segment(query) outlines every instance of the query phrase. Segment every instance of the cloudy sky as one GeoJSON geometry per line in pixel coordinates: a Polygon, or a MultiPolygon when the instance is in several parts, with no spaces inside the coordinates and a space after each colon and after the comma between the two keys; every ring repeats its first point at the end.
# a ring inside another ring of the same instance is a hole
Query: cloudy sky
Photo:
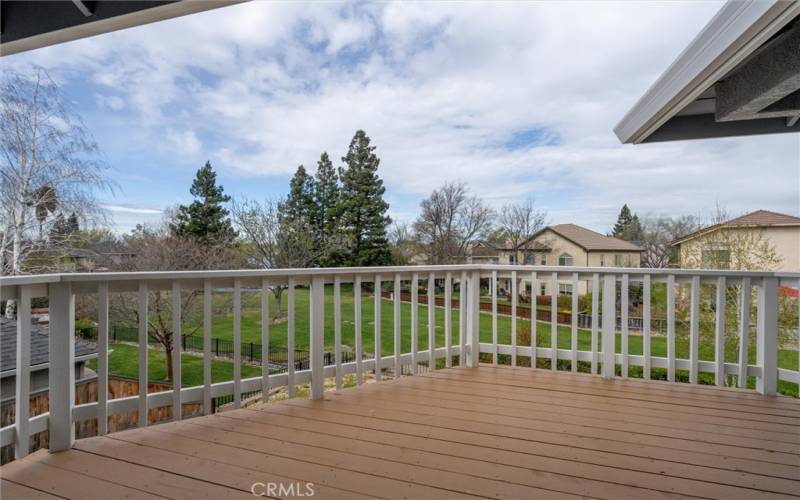
{"type": "Polygon", "coordinates": [[[800,137],[787,135],[632,146],[621,146],[611,129],[721,6],[721,2],[567,2],[315,3],[257,1],[2,58],[2,65],[22,71],[34,64],[50,70],[93,132],[121,189],[100,195],[120,232],[139,222],[157,220],[164,208],[190,200],[188,189],[196,169],[210,159],[229,194],[257,198],[283,196],[289,177],[299,164],[314,166],[322,150],[339,160],[355,130],[363,127],[376,145],[393,217],[404,222],[414,218],[420,199],[446,180],[460,180],[495,206],[533,196],[554,223],[573,222],[606,232],[623,202],[641,214],[708,213],[717,202],[735,214],[761,208],[796,214],[800,213],[800,137]]]}

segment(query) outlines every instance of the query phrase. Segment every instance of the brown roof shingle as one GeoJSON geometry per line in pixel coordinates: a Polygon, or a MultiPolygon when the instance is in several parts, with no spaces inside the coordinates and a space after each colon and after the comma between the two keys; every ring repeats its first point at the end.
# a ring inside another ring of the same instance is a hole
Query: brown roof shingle
{"type": "Polygon", "coordinates": [[[574,224],[557,224],[559,225],[548,226],[538,233],[535,237],[548,229],[559,235],[567,239],[589,251],[634,251],[639,252],[643,249],[631,242],[608,236],[602,234],[574,224]]]}
{"type": "Polygon", "coordinates": [[[769,227],[792,226],[800,226],[800,217],[764,210],[758,210],[722,223],[713,225],[688,234],[673,241],[670,245],[677,245],[685,241],[695,237],[723,227],[769,227]]]}

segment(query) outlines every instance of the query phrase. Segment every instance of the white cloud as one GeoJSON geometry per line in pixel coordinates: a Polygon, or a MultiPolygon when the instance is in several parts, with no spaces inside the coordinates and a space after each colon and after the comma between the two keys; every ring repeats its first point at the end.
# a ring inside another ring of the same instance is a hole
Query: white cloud
{"type": "Polygon", "coordinates": [[[119,96],[132,123],[153,144],[165,143],[166,156],[179,152],[211,158],[216,167],[230,174],[249,176],[287,175],[300,163],[312,166],[323,149],[338,160],[356,129],[364,128],[378,147],[383,173],[396,216],[404,218],[415,210],[416,200],[447,179],[466,180],[475,192],[497,204],[534,194],[559,222],[573,221],[604,230],[624,201],[640,212],[676,214],[706,210],[718,201],[735,212],[761,208],[797,213],[800,208],[800,141],[793,135],[627,146],[620,145],[611,130],[618,120],[723,4],[715,2],[374,3],[370,4],[252,2],[36,51],[6,58],[13,65],[36,63],[54,70],[62,80],[85,79],[119,96]],[[556,133],[561,141],[553,146],[508,149],[499,147],[516,132],[538,127],[556,133]]]}

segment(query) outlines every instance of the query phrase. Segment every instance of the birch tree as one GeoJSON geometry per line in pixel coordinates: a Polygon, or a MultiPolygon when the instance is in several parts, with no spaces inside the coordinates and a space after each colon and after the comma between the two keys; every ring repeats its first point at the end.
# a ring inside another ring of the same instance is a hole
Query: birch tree
{"type": "Polygon", "coordinates": [[[39,69],[27,76],[8,70],[0,83],[0,210],[0,272],[12,275],[48,271],[54,260],[40,259],[31,267],[26,265],[26,259],[34,252],[57,252],[57,243],[49,241],[49,229],[59,214],[66,216],[73,214],[84,222],[101,219],[103,215],[97,204],[96,193],[113,187],[105,175],[105,166],[100,157],[98,146],[76,112],[70,108],[57,86],[44,70],[39,69]]]}

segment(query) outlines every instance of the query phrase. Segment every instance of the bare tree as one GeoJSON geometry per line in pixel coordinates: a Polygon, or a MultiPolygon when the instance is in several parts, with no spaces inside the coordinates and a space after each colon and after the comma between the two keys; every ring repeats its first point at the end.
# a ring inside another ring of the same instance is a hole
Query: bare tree
{"type": "Polygon", "coordinates": [[[56,85],[44,70],[38,69],[31,75],[23,75],[7,70],[0,86],[0,190],[0,241],[0,273],[7,274],[35,273],[49,270],[56,259],[39,259],[29,262],[25,261],[33,252],[56,252],[62,242],[48,241],[49,227],[56,219],[55,214],[74,214],[84,222],[102,219],[103,215],[96,201],[95,194],[100,190],[114,188],[105,175],[105,166],[100,157],[98,147],[78,115],[67,104],[56,85]]]}
{"type": "Polygon", "coordinates": [[[421,212],[413,226],[418,241],[430,264],[441,264],[451,262],[465,256],[467,247],[471,242],[483,238],[490,229],[495,216],[495,211],[476,196],[469,196],[465,183],[447,183],[432,192],[430,196],[421,202],[421,212]]]}
{"type": "Polygon", "coordinates": [[[665,268],[678,263],[677,249],[671,246],[671,242],[682,236],[692,233],[702,227],[700,219],[692,215],[676,217],[645,217],[642,222],[642,239],[639,243],[644,249],[641,259],[641,266],[648,268],[665,268]]]}
{"type": "Polygon", "coordinates": [[[405,223],[395,223],[389,231],[389,235],[390,243],[393,248],[394,258],[394,264],[400,265],[404,265],[412,261],[418,252],[418,247],[415,240],[413,232],[410,225],[405,223]]]}
{"type": "Polygon", "coordinates": [[[522,202],[504,205],[501,210],[498,221],[500,233],[510,245],[514,253],[516,261],[520,264],[524,259],[519,259],[519,252],[535,233],[544,228],[547,222],[547,212],[536,208],[534,198],[529,198],[522,202]]]}
{"type": "MultiPolygon", "coordinates": [[[[233,201],[231,205],[231,215],[235,226],[245,241],[245,253],[255,267],[267,269],[312,267],[323,255],[329,255],[333,250],[332,245],[337,244],[338,240],[330,237],[326,246],[320,245],[314,231],[299,219],[288,220],[280,215],[280,202],[272,200],[259,201],[244,199],[233,201]]],[[[286,286],[275,285],[271,288],[275,299],[275,317],[280,319],[282,293],[286,286]]]]}
{"type": "MultiPolygon", "coordinates": [[[[171,234],[165,223],[155,228],[139,226],[130,234],[123,236],[121,244],[128,256],[113,268],[117,271],[170,271],[222,269],[242,266],[231,255],[230,250],[222,245],[205,245],[193,238],[171,234]]],[[[154,290],[149,292],[147,325],[149,336],[160,344],[165,352],[166,371],[168,378],[172,379],[172,356],[175,339],[172,323],[172,296],[170,290],[154,290]]],[[[199,299],[202,295],[201,290],[186,290],[181,292],[182,333],[186,336],[194,335],[202,326],[202,313],[199,299]]],[[[140,321],[135,295],[127,293],[114,294],[111,302],[112,314],[116,318],[140,321]]],[[[224,301],[215,301],[214,307],[221,310],[225,307],[224,301]]]]}

